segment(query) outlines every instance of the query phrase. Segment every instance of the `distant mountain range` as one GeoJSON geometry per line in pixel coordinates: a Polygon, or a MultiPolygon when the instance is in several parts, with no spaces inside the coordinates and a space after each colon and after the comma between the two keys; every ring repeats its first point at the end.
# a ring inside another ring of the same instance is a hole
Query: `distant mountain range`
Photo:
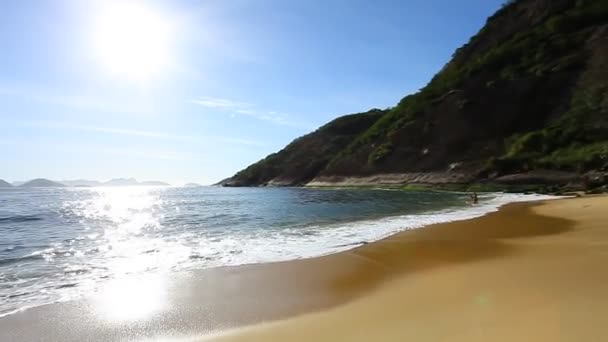
{"type": "Polygon", "coordinates": [[[158,186],[169,186],[170,184],[160,181],[144,181],[140,182],[133,178],[115,178],[117,179],[112,179],[108,181],[101,184],[103,186],[158,186]]]}
{"type": "Polygon", "coordinates": [[[26,188],[43,187],[66,187],[66,185],[46,179],[38,178],[40,179],[37,179],[31,180],[19,186],[22,187],[26,188]]]}
{"type": "Polygon", "coordinates": [[[117,179],[112,179],[102,184],[105,186],[128,186],[141,185],[136,179],[132,178],[115,178],[117,179]]]}
{"type": "Polygon", "coordinates": [[[65,180],[61,181],[61,183],[71,187],[89,187],[102,186],[103,183],[98,181],[94,181],[88,180],[78,179],[80,180],[65,180]]]}
{"type": "Polygon", "coordinates": [[[188,183],[183,186],[185,187],[201,187],[202,185],[195,183],[188,183]]]}
{"type": "Polygon", "coordinates": [[[144,181],[140,182],[133,178],[122,178],[112,179],[106,182],[102,182],[91,180],[83,180],[85,179],[74,180],[52,181],[47,179],[40,178],[27,181],[17,181],[12,183],[12,184],[0,179],[0,188],[21,187],[27,188],[42,187],[78,187],[117,186],[170,186],[170,184],[160,181],[144,181]]]}
{"type": "Polygon", "coordinates": [[[136,185],[154,186],[169,186],[171,185],[165,182],[159,181],[143,181],[136,185]]]}

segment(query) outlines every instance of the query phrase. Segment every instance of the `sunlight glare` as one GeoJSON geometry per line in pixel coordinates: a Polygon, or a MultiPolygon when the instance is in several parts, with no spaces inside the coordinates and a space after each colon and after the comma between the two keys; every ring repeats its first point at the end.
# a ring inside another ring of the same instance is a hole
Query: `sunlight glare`
{"type": "Polygon", "coordinates": [[[146,319],[163,309],[167,303],[167,288],[166,279],[157,275],[139,276],[134,276],[115,279],[106,284],[94,298],[94,302],[96,310],[105,320],[112,321],[132,321],[146,319]]]}
{"type": "Polygon", "coordinates": [[[175,27],[169,17],[158,10],[140,3],[126,1],[128,2],[107,2],[105,6],[98,11],[98,15],[94,23],[93,34],[91,39],[94,56],[106,72],[113,76],[136,82],[149,80],[159,76],[169,68],[172,62],[172,54],[175,36],[175,27]]]}

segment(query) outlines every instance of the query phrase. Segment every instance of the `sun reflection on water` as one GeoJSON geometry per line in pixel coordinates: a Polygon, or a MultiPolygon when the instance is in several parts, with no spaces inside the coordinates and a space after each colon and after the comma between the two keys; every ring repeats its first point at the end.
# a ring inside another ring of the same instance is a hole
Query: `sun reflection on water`
{"type": "Polygon", "coordinates": [[[163,232],[163,226],[161,222],[164,216],[162,208],[163,202],[158,189],[146,187],[124,187],[120,188],[103,188],[95,189],[95,194],[83,211],[85,216],[102,222],[101,229],[97,235],[90,234],[98,243],[98,249],[102,252],[106,268],[115,276],[158,270],[162,271],[172,267],[190,256],[190,250],[178,239],[170,239],[163,232]]]}
{"type": "Polygon", "coordinates": [[[102,255],[105,272],[104,278],[109,279],[99,287],[93,301],[95,309],[103,319],[111,321],[139,320],[147,318],[162,309],[166,302],[166,276],[170,269],[181,261],[189,257],[190,251],[178,241],[169,241],[162,235],[162,201],[158,189],[143,187],[123,187],[121,188],[102,188],[94,189],[94,195],[84,207],[83,214],[102,222],[99,234],[94,236],[98,243],[98,248],[102,255]]]}
{"type": "Polygon", "coordinates": [[[161,200],[159,196],[154,194],[151,188],[126,187],[118,188],[102,188],[96,189],[96,196],[88,209],[90,213],[84,213],[93,216],[102,216],[111,221],[117,225],[107,228],[115,228],[113,229],[106,229],[106,234],[113,234],[121,236],[140,233],[144,228],[153,229],[159,227],[159,216],[155,214],[155,209],[161,204],[161,200]]]}
{"type": "Polygon", "coordinates": [[[166,277],[159,275],[146,275],[144,276],[134,276],[114,279],[105,284],[102,288],[95,296],[93,301],[96,312],[104,319],[110,321],[132,321],[146,319],[163,309],[167,304],[167,290],[166,277]]]}

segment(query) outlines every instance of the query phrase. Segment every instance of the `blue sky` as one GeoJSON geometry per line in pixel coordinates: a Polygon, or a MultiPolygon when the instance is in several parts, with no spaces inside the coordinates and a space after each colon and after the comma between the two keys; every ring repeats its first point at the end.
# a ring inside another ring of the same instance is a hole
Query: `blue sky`
{"type": "Polygon", "coordinates": [[[504,0],[466,0],[457,2],[444,0],[323,0],[223,0],[134,1],[126,8],[123,1],[98,0],[24,0],[0,2],[0,153],[1,159],[0,178],[12,181],[43,177],[57,180],[82,178],[102,180],[118,177],[135,177],[141,180],[163,180],[175,183],[188,182],[210,183],[221,179],[281,148],[292,140],[341,115],[394,105],[404,96],[422,87],[449,59],[452,53],[482,27],[487,17],[499,8],[504,0]]]}

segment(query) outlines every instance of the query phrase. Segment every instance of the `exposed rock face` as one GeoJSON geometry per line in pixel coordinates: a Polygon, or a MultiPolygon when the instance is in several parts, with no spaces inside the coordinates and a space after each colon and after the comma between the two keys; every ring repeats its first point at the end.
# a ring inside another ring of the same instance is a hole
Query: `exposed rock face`
{"type": "Polygon", "coordinates": [[[366,184],[375,177],[380,181],[387,175],[400,174],[399,183],[429,182],[419,174],[427,174],[430,180],[451,173],[461,175],[447,179],[458,182],[496,181],[503,184],[537,183],[542,185],[553,184],[584,183],[582,173],[606,168],[608,160],[608,1],[586,0],[520,0],[511,2],[489,18],[485,26],[469,42],[456,51],[452,59],[420,92],[405,97],[393,108],[338,118],[315,132],[297,139],[280,152],[273,154],[221,183],[234,186],[285,185],[326,184],[355,178],[366,184]]]}
{"type": "Polygon", "coordinates": [[[417,184],[434,185],[457,184],[467,183],[473,179],[470,176],[465,174],[449,172],[422,172],[420,173],[386,174],[381,174],[357,177],[357,176],[350,177],[340,176],[320,176],[307,183],[308,186],[362,186],[385,185],[394,185],[417,184]]]}
{"type": "Polygon", "coordinates": [[[582,180],[581,177],[575,173],[571,172],[556,171],[538,170],[534,170],[532,171],[502,176],[494,179],[495,182],[501,184],[523,185],[528,184],[559,185],[563,185],[582,180]]]}

